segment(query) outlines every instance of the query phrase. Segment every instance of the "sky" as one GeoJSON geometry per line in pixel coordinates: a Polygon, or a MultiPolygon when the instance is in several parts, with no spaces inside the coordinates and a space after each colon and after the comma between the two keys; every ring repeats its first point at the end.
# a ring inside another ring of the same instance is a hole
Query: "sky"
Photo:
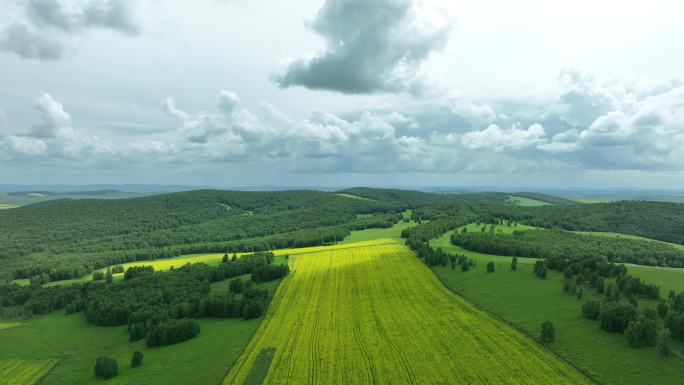
{"type": "Polygon", "coordinates": [[[0,21],[0,184],[179,184],[223,186],[463,186],[684,189],[684,21],[684,4],[675,0],[627,1],[576,1],[563,5],[541,0],[498,1],[400,0],[194,0],[4,0],[0,21]]]}

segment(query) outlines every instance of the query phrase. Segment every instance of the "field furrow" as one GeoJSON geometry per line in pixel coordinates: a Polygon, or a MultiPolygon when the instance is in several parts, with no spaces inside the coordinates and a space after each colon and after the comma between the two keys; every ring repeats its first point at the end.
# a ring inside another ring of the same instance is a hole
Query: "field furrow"
{"type": "Polygon", "coordinates": [[[33,360],[11,359],[0,360],[0,385],[31,385],[35,384],[56,364],[58,360],[33,360]]]}

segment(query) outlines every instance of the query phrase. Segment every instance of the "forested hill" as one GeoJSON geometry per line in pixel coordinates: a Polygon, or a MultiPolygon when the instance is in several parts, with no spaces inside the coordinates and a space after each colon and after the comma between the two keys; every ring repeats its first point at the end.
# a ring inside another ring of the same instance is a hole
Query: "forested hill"
{"type": "Polygon", "coordinates": [[[663,202],[641,201],[620,201],[620,202],[563,206],[523,207],[517,207],[511,210],[505,209],[500,211],[514,213],[511,217],[533,226],[581,231],[600,231],[622,233],[646,237],[673,243],[684,244],[684,204],[663,202]]]}
{"type": "Polygon", "coordinates": [[[117,200],[63,200],[46,202],[0,212],[0,272],[18,279],[49,272],[51,280],[66,279],[82,275],[95,268],[129,260],[168,257],[188,252],[224,251],[230,249],[245,251],[333,242],[344,237],[351,229],[388,226],[397,220],[397,213],[405,209],[406,204],[345,198],[333,193],[314,191],[253,192],[208,190],[199,190],[138,198],[117,200]],[[369,217],[358,214],[376,214],[369,217]]]}
{"type": "Polygon", "coordinates": [[[467,211],[462,203],[441,201],[425,205],[414,209],[412,214],[415,220],[429,220],[433,222],[406,233],[423,234],[419,238],[425,241],[425,235],[438,236],[431,228],[441,230],[450,229],[474,222],[495,223],[499,220],[510,220],[541,228],[577,231],[611,232],[634,235],[672,243],[684,244],[684,204],[663,202],[643,201],[624,201],[608,203],[569,205],[552,205],[528,207],[500,204],[467,204],[467,211]]]}

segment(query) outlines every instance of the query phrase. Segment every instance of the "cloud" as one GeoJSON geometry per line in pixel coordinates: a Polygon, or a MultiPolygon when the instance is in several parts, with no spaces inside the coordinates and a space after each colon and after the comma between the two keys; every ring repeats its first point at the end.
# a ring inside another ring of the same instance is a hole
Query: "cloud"
{"type": "Polygon", "coordinates": [[[604,84],[592,79],[591,85],[604,91],[585,93],[601,100],[610,99],[612,109],[597,115],[596,109],[581,119],[589,122],[584,125],[572,118],[563,91],[545,104],[535,101],[526,108],[520,100],[511,107],[504,101],[463,100],[462,107],[473,114],[456,114],[450,100],[406,106],[405,102],[375,110],[348,111],[343,115],[322,111],[313,111],[302,117],[294,117],[267,102],[251,107],[246,106],[237,94],[226,90],[218,92],[214,103],[204,110],[186,111],[172,96],[161,101],[161,110],[175,123],[171,129],[113,135],[102,138],[89,134],[89,127],[77,127],[66,107],[47,93],[37,98],[34,106],[40,122],[26,130],[7,130],[21,135],[0,137],[2,158],[22,162],[56,160],[113,165],[164,164],[173,167],[220,170],[223,164],[259,165],[284,172],[307,173],[450,173],[473,174],[609,171],[614,172],[684,171],[684,86],[673,81],[656,87],[630,82],[615,82],[604,84]],[[496,123],[482,123],[491,117],[496,123]]]}
{"type": "Polygon", "coordinates": [[[0,36],[0,50],[13,53],[23,58],[49,61],[60,60],[73,46],[75,37],[83,35],[92,29],[101,29],[115,31],[130,36],[134,36],[140,33],[141,28],[134,11],[134,3],[123,0],[27,0],[21,14],[4,29],[4,36],[0,36]]]}
{"type": "Polygon", "coordinates": [[[4,138],[0,137],[0,157],[8,157],[11,159],[18,158],[20,159],[28,157],[38,157],[45,153],[47,149],[47,144],[42,140],[29,137],[15,136],[8,136],[4,138]]]}
{"type": "Polygon", "coordinates": [[[324,38],[326,47],[322,52],[293,60],[273,79],[282,87],[299,85],[307,88],[329,90],[352,94],[405,91],[419,93],[424,85],[418,70],[432,51],[440,49],[446,44],[453,25],[444,10],[429,9],[427,2],[406,0],[327,0],[311,24],[312,30],[324,38]]]}
{"type": "Polygon", "coordinates": [[[40,33],[33,28],[21,23],[12,23],[5,31],[5,38],[0,41],[0,51],[5,51],[14,53],[23,58],[43,60],[59,60],[67,49],[65,44],[49,35],[40,33]]]}
{"type": "Polygon", "coordinates": [[[37,25],[54,27],[69,33],[75,33],[87,28],[97,28],[108,29],[130,35],[139,34],[140,28],[131,7],[131,2],[123,0],[29,0],[27,6],[27,14],[37,25]]]}
{"type": "Polygon", "coordinates": [[[465,147],[472,150],[485,149],[493,149],[498,152],[508,149],[518,150],[541,143],[545,140],[545,132],[544,127],[539,124],[532,124],[526,130],[515,126],[503,130],[494,124],[490,124],[486,129],[479,131],[469,131],[460,138],[460,144],[465,147]]]}
{"type": "Polygon", "coordinates": [[[69,113],[65,111],[61,103],[57,102],[50,94],[44,94],[35,100],[34,109],[40,112],[42,122],[34,127],[31,136],[40,137],[46,137],[53,138],[59,136],[69,136],[73,134],[73,129],[71,126],[71,117],[69,113]]]}

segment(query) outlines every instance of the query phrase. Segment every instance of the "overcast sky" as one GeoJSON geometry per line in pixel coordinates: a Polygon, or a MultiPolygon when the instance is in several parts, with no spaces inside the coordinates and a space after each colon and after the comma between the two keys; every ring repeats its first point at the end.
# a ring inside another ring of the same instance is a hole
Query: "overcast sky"
{"type": "Polygon", "coordinates": [[[684,6],[676,0],[628,1],[577,0],[563,6],[544,0],[495,1],[385,0],[147,0],[4,0],[0,17],[0,184],[81,184],[104,183],[186,184],[224,186],[275,185],[345,186],[349,185],[684,188],[684,6]]]}

